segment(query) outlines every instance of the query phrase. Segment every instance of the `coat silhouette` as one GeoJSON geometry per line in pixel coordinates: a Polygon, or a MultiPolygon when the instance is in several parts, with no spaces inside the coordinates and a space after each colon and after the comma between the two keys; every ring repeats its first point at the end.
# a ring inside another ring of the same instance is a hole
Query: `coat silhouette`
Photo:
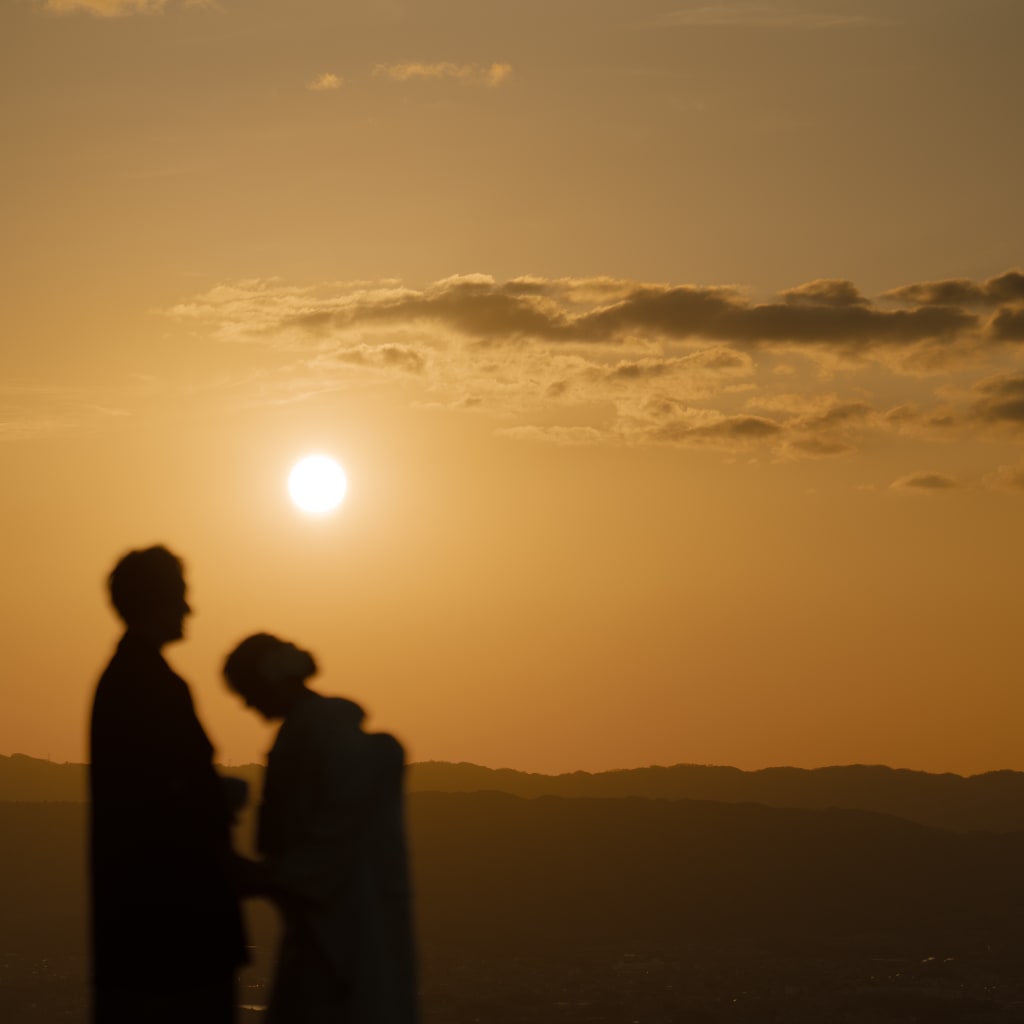
{"type": "MultiPolygon", "coordinates": [[[[131,1021],[230,1021],[234,1013],[233,976],[246,954],[239,905],[233,883],[233,861],[229,832],[231,815],[221,781],[213,766],[213,749],[197,717],[187,685],[169,666],[159,651],[165,635],[129,626],[97,687],[92,710],[90,783],[91,801],[90,862],[96,1023],[131,1021]]],[[[181,585],[179,620],[187,612],[181,585]]]]}
{"type": "Polygon", "coordinates": [[[390,734],[363,731],[364,711],[352,701],[318,694],[305,684],[317,669],[311,654],[266,633],[244,639],[225,661],[225,675],[230,687],[251,707],[270,720],[282,721],[267,763],[258,838],[270,894],[282,910],[283,926],[273,986],[267,1012],[267,1024],[415,1024],[417,1017],[416,970],[403,806],[404,750],[390,734]]]}
{"type": "Polygon", "coordinates": [[[413,1024],[416,1018],[415,982],[402,798],[404,751],[391,735],[362,732],[363,711],[351,701],[310,693],[292,707],[269,754],[259,828],[259,848],[283,899],[284,926],[273,993],[268,1010],[268,1024],[335,1024],[348,1021],[364,1024],[413,1024]]]}

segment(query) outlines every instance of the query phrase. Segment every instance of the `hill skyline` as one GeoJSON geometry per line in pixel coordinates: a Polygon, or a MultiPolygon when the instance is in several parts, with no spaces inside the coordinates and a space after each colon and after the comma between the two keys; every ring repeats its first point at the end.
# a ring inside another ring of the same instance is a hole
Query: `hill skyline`
{"type": "MultiPolygon", "coordinates": [[[[1024,772],[1006,770],[965,777],[950,773],[939,774],[875,765],[848,765],[809,769],[777,767],[746,771],[727,766],[684,764],[638,768],[593,773],[581,771],[554,775],[490,768],[469,763],[413,762],[408,766],[406,786],[408,793],[435,792],[460,793],[497,792],[524,798],[556,797],[597,799],[636,798],[761,804],[768,807],[816,810],[835,808],[886,814],[927,826],[960,831],[1012,832],[1024,829],[1024,772]]],[[[0,755],[0,801],[84,801],[87,797],[87,766],[79,763],[57,763],[20,754],[0,755]]],[[[244,778],[250,786],[250,809],[257,802],[262,780],[262,764],[218,767],[223,774],[244,778]]]]}

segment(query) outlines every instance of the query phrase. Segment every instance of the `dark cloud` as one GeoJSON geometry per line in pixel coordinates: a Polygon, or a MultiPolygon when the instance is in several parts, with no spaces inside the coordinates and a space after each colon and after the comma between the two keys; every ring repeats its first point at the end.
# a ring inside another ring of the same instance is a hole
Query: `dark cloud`
{"type": "Polygon", "coordinates": [[[893,425],[898,426],[906,424],[912,425],[918,423],[921,418],[920,412],[915,406],[904,404],[892,408],[886,411],[883,415],[883,420],[893,425]]]}
{"type": "Polygon", "coordinates": [[[704,366],[710,370],[745,370],[749,364],[737,354],[726,349],[718,349],[706,354],[702,360],[704,366]]]}
{"type": "Polygon", "coordinates": [[[337,313],[328,310],[303,313],[284,318],[280,323],[284,328],[294,327],[312,332],[324,332],[335,326],[337,319],[337,313]]]}
{"type": "Polygon", "coordinates": [[[917,472],[901,478],[893,482],[890,486],[896,489],[928,491],[940,491],[953,489],[959,486],[953,478],[937,472],[917,472]]]}
{"type": "Polygon", "coordinates": [[[401,321],[431,320],[456,330],[483,344],[521,339],[572,340],[572,316],[548,303],[539,303],[533,295],[524,295],[497,284],[470,279],[443,283],[424,293],[412,293],[381,301],[364,302],[348,308],[338,314],[339,326],[376,321],[401,321]]]}
{"type": "Polygon", "coordinates": [[[659,427],[651,434],[655,440],[671,442],[696,441],[741,442],[759,441],[779,435],[784,428],[776,421],[763,417],[744,415],[738,415],[723,418],[710,423],[696,423],[685,421],[678,421],[659,427]]]}
{"type": "Polygon", "coordinates": [[[624,380],[631,381],[656,378],[671,374],[682,360],[646,360],[641,362],[621,362],[605,373],[606,380],[624,380]]]}
{"type": "Polygon", "coordinates": [[[1020,270],[1013,270],[988,280],[984,285],[987,296],[993,301],[999,303],[1009,303],[1024,302],[1024,273],[1020,270]]]}
{"type": "Polygon", "coordinates": [[[940,306],[991,306],[1024,301],[1024,271],[1012,270],[979,283],[966,279],[952,279],[912,284],[891,290],[883,294],[883,298],[919,305],[940,306]]]}
{"type": "Polygon", "coordinates": [[[872,410],[868,403],[862,401],[839,402],[822,411],[806,415],[799,421],[802,428],[810,430],[828,429],[846,426],[852,423],[862,422],[868,417],[872,410]]]}
{"type": "Polygon", "coordinates": [[[922,421],[926,427],[936,430],[947,431],[959,424],[958,417],[949,412],[931,412],[924,417],[922,421]]]}
{"type": "Polygon", "coordinates": [[[985,299],[983,287],[967,279],[958,279],[914,284],[891,290],[883,294],[883,298],[920,305],[959,306],[985,305],[985,299]]]}
{"type": "Polygon", "coordinates": [[[762,408],[774,413],[781,418],[777,422],[781,432],[782,451],[791,456],[823,457],[843,454],[854,450],[856,441],[874,417],[874,409],[865,401],[841,401],[832,396],[822,396],[818,401],[809,401],[805,395],[780,395],[754,398],[750,403],[751,407],[762,408]]]}
{"type": "Polygon", "coordinates": [[[377,355],[382,366],[396,368],[411,372],[418,373],[422,372],[425,366],[424,356],[418,351],[407,346],[391,345],[382,345],[377,350],[377,355]]]}
{"type": "Polygon", "coordinates": [[[867,351],[881,344],[907,344],[929,339],[950,339],[978,325],[976,316],[960,310],[928,307],[912,310],[885,311],[858,305],[794,304],[789,302],[754,304],[724,290],[680,286],[659,288],[642,287],[616,304],[581,316],[573,324],[573,332],[581,340],[605,341],[640,332],[678,340],[702,338],[726,341],[739,345],[777,344],[832,345],[851,351],[867,351]]]}
{"type": "Polygon", "coordinates": [[[775,300],[754,302],[733,287],[634,283],[607,278],[579,279],[518,278],[502,283],[482,274],[453,277],[416,291],[389,283],[338,289],[332,298],[261,286],[216,290],[171,312],[195,317],[221,314],[237,335],[260,337],[275,331],[315,334],[428,325],[439,332],[455,332],[471,344],[486,346],[517,344],[588,344],[606,347],[642,343],[711,341],[737,349],[780,347],[833,353],[848,358],[884,357],[887,351],[901,350],[903,359],[928,372],[943,368],[953,349],[966,351],[986,340],[1024,340],[1024,312],[1009,307],[999,311],[987,336],[978,313],[968,308],[982,302],[993,304],[1024,296],[1024,273],[1011,271],[978,285],[966,280],[909,285],[887,294],[904,302],[902,309],[873,304],[849,280],[818,279],[785,291],[775,300]],[[246,323],[248,296],[252,322],[246,323]]]}
{"type": "Polygon", "coordinates": [[[837,440],[830,440],[814,437],[796,438],[789,441],[787,447],[800,454],[812,457],[830,457],[845,454],[854,450],[853,446],[843,441],[837,440]]]}
{"type": "Polygon", "coordinates": [[[986,423],[1024,425],[1024,374],[1014,374],[1004,373],[995,375],[977,383],[973,388],[974,392],[980,395],[971,408],[971,415],[975,419],[986,423]]]}
{"type": "Polygon", "coordinates": [[[536,278],[518,278],[510,281],[504,286],[508,294],[516,296],[544,296],[550,294],[552,287],[550,282],[536,278]]]}
{"type": "Polygon", "coordinates": [[[819,305],[843,307],[867,305],[867,300],[850,281],[837,279],[820,279],[799,286],[781,293],[784,302],[791,305],[819,305]]]}
{"type": "Polygon", "coordinates": [[[397,370],[409,373],[419,374],[423,372],[426,366],[426,361],[422,353],[412,347],[394,344],[385,344],[377,346],[362,345],[339,349],[316,360],[316,365],[323,367],[333,364],[338,364],[397,370]]]}
{"type": "Polygon", "coordinates": [[[749,362],[731,350],[715,349],[695,353],[682,357],[663,359],[650,358],[634,361],[622,360],[609,369],[601,371],[600,376],[611,382],[621,381],[630,382],[669,377],[674,375],[700,373],[727,374],[732,371],[748,372],[749,362]]]}
{"type": "MultiPolygon", "coordinates": [[[[864,297],[849,280],[818,279],[793,287],[766,301],[755,301],[735,287],[633,282],[612,278],[516,278],[503,283],[483,274],[455,276],[415,290],[393,280],[299,287],[272,280],[219,286],[170,310],[171,315],[211,324],[213,336],[228,341],[252,340],[280,353],[311,352],[302,365],[337,383],[356,366],[381,377],[419,374],[435,408],[468,408],[474,400],[487,412],[522,425],[541,424],[534,436],[593,440],[596,432],[610,443],[708,445],[738,451],[757,446],[782,456],[825,457],[850,452],[885,435],[937,442],[1024,426],[1024,374],[998,373],[967,389],[950,385],[939,396],[922,373],[974,365],[994,369],[1009,357],[1004,341],[1024,335],[1024,311],[1007,305],[982,314],[968,307],[981,296],[992,304],[1016,295],[1024,276],[1012,270],[979,285],[968,281],[930,282],[896,291],[908,305],[886,307],[864,297]],[[876,394],[888,394],[887,406],[875,408],[871,389],[894,371],[903,377],[897,392],[891,378],[876,394]],[[776,366],[778,353],[811,355],[813,367],[776,366]],[[853,371],[860,375],[853,390],[833,383],[853,371]],[[875,364],[872,374],[863,373],[867,359],[875,364]],[[959,306],[932,300],[963,299],[959,306]]],[[[928,488],[913,480],[899,486],[928,488]]]]}
{"type": "Polygon", "coordinates": [[[991,334],[994,339],[1002,341],[1024,341],[1024,309],[1002,309],[995,316],[991,325],[991,334]]]}
{"type": "Polygon", "coordinates": [[[744,346],[783,344],[840,348],[850,354],[866,354],[880,346],[905,346],[928,340],[951,341],[979,326],[977,316],[965,310],[943,306],[888,310],[868,306],[849,282],[817,282],[786,292],[781,302],[752,303],[730,288],[658,285],[636,285],[616,300],[578,311],[570,282],[542,283],[522,280],[500,284],[484,277],[450,279],[421,292],[406,291],[346,299],[333,308],[309,310],[282,318],[280,326],[320,333],[328,328],[345,329],[372,324],[429,321],[457,331],[482,345],[531,340],[552,343],[615,344],[638,338],[656,338],[682,341],[704,339],[744,346]]]}
{"type": "Polygon", "coordinates": [[[665,419],[671,416],[677,416],[685,412],[685,406],[683,402],[663,394],[658,394],[647,398],[643,403],[643,411],[647,416],[657,419],[665,419]]]}
{"type": "Polygon", "coordinates": [[[899,405],[882,413],[880,419],[883,424],[897,431],[928,437],[947,437],[952,429],[963,425],[963,415],[942,407],[923,410],[913,405],[899,405]]]}

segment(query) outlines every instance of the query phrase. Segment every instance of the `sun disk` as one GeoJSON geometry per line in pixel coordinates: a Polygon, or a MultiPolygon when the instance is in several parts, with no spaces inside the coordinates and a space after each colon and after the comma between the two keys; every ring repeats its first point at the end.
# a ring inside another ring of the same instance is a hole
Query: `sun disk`
{"type": "Polygon", "coordinates": [[[302,459],[293,467],[288,480],[288,490],[293,501],[301,510],[314,514],[324,514],[336,508],[344,499],[347,488],[347,481],[343,468],[335,461],[326,455],[311,455],[302,459]]]}

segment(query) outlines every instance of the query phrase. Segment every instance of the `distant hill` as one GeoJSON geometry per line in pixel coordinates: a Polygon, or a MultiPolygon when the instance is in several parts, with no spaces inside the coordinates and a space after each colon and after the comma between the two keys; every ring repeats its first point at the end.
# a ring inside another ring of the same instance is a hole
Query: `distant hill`
{"type": "Polygon", "coordinates": [[[1024,831],[1024,773],[1006,770],[967,777],[864,765],[838,766],[810,770],[786,767],[747,771],[721,766],[682,764],[669,767],[656,766],[595,773],[577,772],[552,776],[501,769],[496,770],[465,763],[423,762],[411,766],[408,783],[410,791],[464,792],[497,791],[525,797],[556,796],[577,798],[637,797],[759,803],[771,807],[813,809],[844,808],[889,814],[934,827],[959,830],[1024,831]]]}
{"type": "MultiPolygon", "coordinates": [[[[0,802],[85,802],[88,797],[88,765],[76,763],[57,763],[19,753],[6,756],[0,754],[0,802]]],[[[264,768],[258,764],[219,769],[224,774],[246,779],[253,793],[259,792],[264,768]]]]}
{"type": "MultiPolygon", "coordinates": [[[[928,826],[965,831],[1024,832],[1024,773],[1006,770],[967,777],[864,765],[838,766],[810,770],[786,767],[747,771],[720,766],[682,764],[669,767],[650,767],[594,773],[576,772],[554,776],[483,767],[467,763],[421,762],[410,766],[407,785],[410,792],[500,792],[522,797],[555,796],[573,798],[642,797],[675,800],[707,800],[726,803],[754,803],[781,808],[816,809],[840,808],[889,814],[928,826]]],[[[0,757],[0,801],[83,801],[86,797],[86,766],[79,764],[60,764],[16,754],[0,757]]],[[[253,796],[258,796],[263,770],[259,764],[221,768],[224,773],[247,779],[253,796]]]]}
{"type": "Polygon", "coordinates": [[[16,753],[10,756],[0,755],[0,801],[31,802],[81,802],[87,798],[87,766],[73,763],[57,763],[16,753]]]}

